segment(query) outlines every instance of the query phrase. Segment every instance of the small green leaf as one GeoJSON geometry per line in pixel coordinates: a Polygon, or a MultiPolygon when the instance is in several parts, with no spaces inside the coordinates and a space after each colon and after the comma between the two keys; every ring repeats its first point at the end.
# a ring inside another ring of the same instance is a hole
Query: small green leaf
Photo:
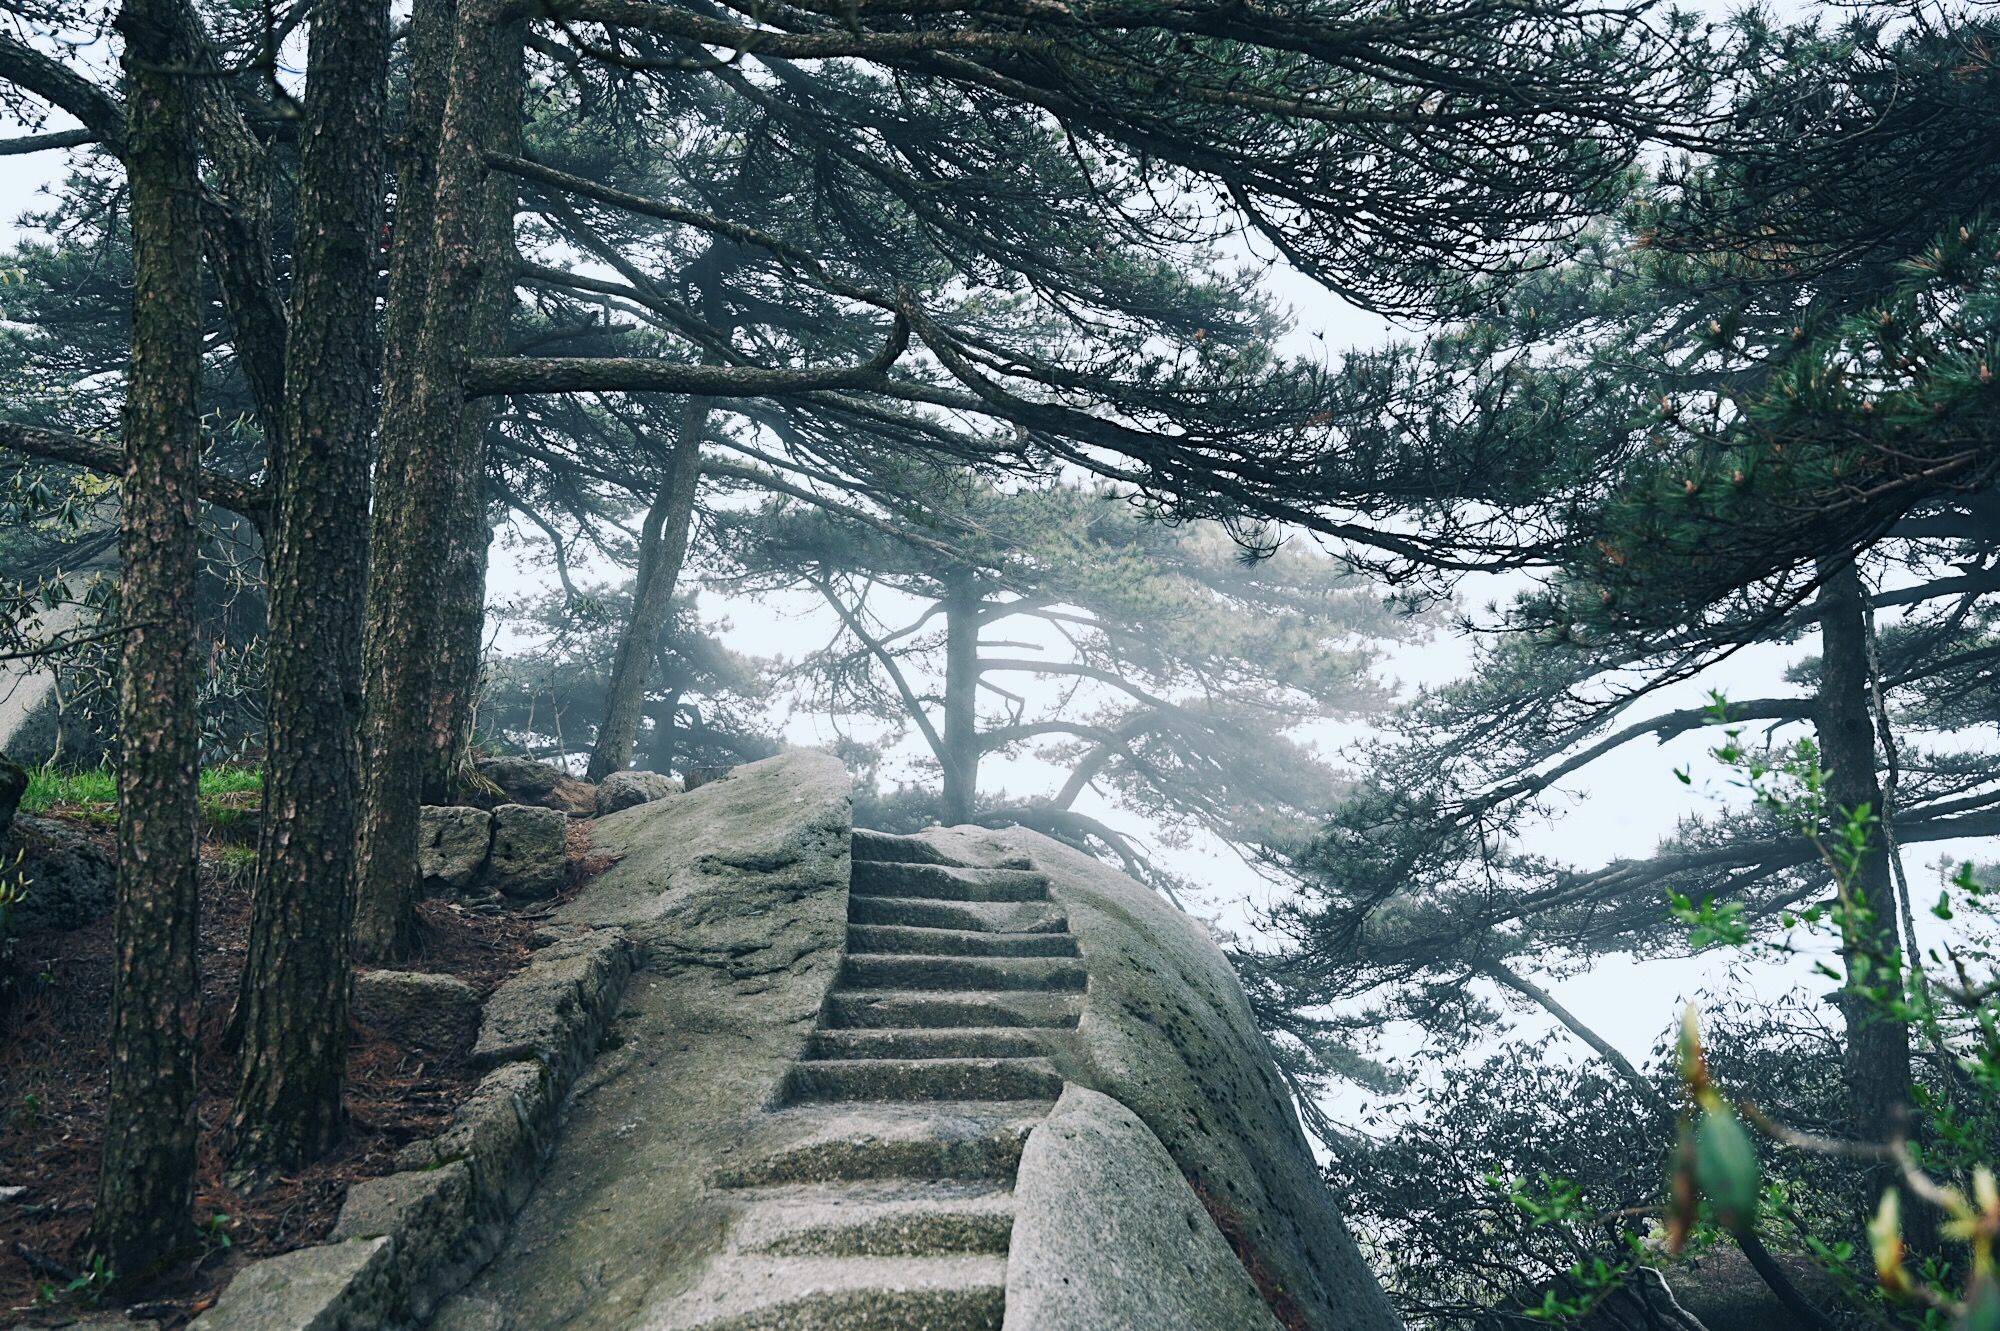
{"type": "Polygon", "coordinates": [[[1759,1164],[1753,1143],[1737,1117],[1724,1106],[1703,1110],[1696,1128],[1695,1175],[1701,1190],[1710,1203],[1718,1223],[1735,1233],[1747,1233],[1755,1223],[1760,1191],[1759,1164]]]}

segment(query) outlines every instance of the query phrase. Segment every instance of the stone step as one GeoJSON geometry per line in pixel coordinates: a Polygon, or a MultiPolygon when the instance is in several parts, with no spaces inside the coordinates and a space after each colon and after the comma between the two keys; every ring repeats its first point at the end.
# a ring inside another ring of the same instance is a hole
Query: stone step
{"type": "Polygon", "coordinates": [[[726,1189],[774,1184],[884,1180],[1012,1180],[1027,1136],[1051,1108],[1045,1100],[1020,1102],[819,1105],[775,1110],[765,1116],[765,1130],[778,1134],[775,1143],[747,1148],[738,1161],[715,1172],[712,1182],[726,1189]]]}
{"type": "Polygon", "coordinates": [[[856,862],[853,867],[850,884],[852,891],[868,895],[966,901],[1012,902],[1049,900],[1049,878],[1034,870],[966,868],[926,864],[906,864],[886,862],[856,862]]]}
{"type": "Polygon", "coordinates": [[[1052,1102],[1060,1095],[1064,1081],[1046,1057],[875,1058],[808,1061],[791,1065],[779,1090],[780,1103],[791,1104],[834,1101],[1015,1101],[1046,1099],[1052,1102]]]}
{"type": "Polygon", "coordinates": [[[1082,991],[1087,987],[1088,971],[1077,959],[1062,957],[988,957],[850,954],[843,961],[838,984],[853,989],[913,989],[943,991],[979,990],[1082,991]]]}
{"type": "Polygon", "coordinates": [[[918,990],[837,991],[829,995],[822,1017],[822,1026],[832,1029],[877,1028],[1026,1027],[1076,1027],[1080,1014],[1080,995],[1074,992],[945,992],[918,990]]]}
{"type": "Polygon", "coordinates": [[[922,838],[855,828],[852,834],[852,859],[856,862],[880,862],[946,864],[954,863],[946,854],[922,838]]]}
{"type": "Polygon", "coordinates": [[[992,1255],[847,1259],[835,1257],[745,1256],[720,1259],[696,1289],[676,1300],[660,1321],[647,1323],[664,1331],[999,1331],[1004,1313],[1006,1260],[992,1255]]]}
{"type": "Polygon", "coordinates": [[[986,956],[1052,956],[1073,957],[1078,955],[1075,940],[1065,932],[996,932],[987,930],[896,925],[850,924],[846,942],[849,953],[986,956]]]}
{"type": "Polygon", "coordinates": [[[730,1230],[736,1250],[788,1256],[939,1256],[977,1254],[1006,1255],[1014,1216],[1012,1191],[1004,1185],[948,1182],[893,1182],[798,1186],[759,1190],[730,1230]]]}
{"type": "Polygon", "coordinates": [[[952,930],[1015,933],[1056,933],[1067,931],[1067,917],[1050,902],[979,903],[920,898],[879,897],[862,894],[849,894],[849,925],[943,928],[952,930]]]}
{"type": "Polygon", "coordinates": [[[809,1036],[805,1055],[807,1059],[900,1058],[1027,1057],[1046,1054],[1049,1038],[1058,1034],[1057,1028],[1013,1027],[968,1027],[964,1028],[896,1028],[822,1029],[809,1036]]]}

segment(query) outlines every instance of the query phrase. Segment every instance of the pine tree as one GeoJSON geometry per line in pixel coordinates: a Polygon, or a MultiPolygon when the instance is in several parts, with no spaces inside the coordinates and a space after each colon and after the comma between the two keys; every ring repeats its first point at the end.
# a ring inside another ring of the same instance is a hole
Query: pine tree
{"type": "Polygon", "coordinates": [[[195,478],[199,468],[200,311],[196,203],[198,188],[192,89],[172,0],[130,0],[119,13],[130,110],[125,124],[134,271],[130,367],[122,426],[126,464],[121,494],[121,611],[125,625],[120,688],[119,845],[110,1085],[98,1192],[88,1244],[122,1282],[144,1282],[191,1245],[196,1141],[195,1017],[199,1009],[195,843],[198,764],[193,594],[197,564],[195,478]]]}
{"type": "Polygon", "coordinates": [[[1138,874],[1154,874],[1132,837],[1077,808],[1091,788],[1177,839],[1205,832],[1248,852],[1300,838],[1332,802],[1338,781],[1299,732],[1368,713],[1386,700],[1370,672],[1372,639],[1406,636],[1416,627],[1384,611],[1330,559],[1290,547],[1248,560],[1234,537],[1213,524],[1177,526],[1154,520],[1109,487],[998,485],[969,477],[939,476],[922,511],[897,515],[914,541],[788,504],[722,522],[721,547],[741,569],[722,584],[763,594],[806,588],[823,598],[840,621],[833,643],[802,661],[798,677],[816,711],[833,716],[869,716],[922,735],[941,782],[919,805],[903,800],[898,819],[1022,824],[1112,854],[1138,874]],[[1031,755],[1066,772],[1049,792],[1003,798],[979,778],[984,760],[1031,755]]]}

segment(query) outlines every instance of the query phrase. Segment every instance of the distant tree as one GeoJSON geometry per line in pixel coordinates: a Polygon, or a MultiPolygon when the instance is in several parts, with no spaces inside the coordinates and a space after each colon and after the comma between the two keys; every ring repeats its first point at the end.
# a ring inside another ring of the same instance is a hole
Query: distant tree
{"type": "Polygon", "coordinates": [[[797,674],[815,710],[834,716],[871,716],[921,734],[942,779],[927,813],[943,822],[1013,822],[1110,851],[1135,872],[1148,868],[1131,837],[1074,808],[1090,787],[1175,836],[1203,830],[1247,851],[1304,836],[1333,801],[1339,781],[1298,732],[1373,712],[1387,699],[1370,672],[1375,641],[1412,633],[1329,558],[1289,547],[1252,559],[1216,524],[1175,525],[1149,519],[1129,498],[1105,486],[1000,487],[966,476],[939,478],[923,511],[900,516],[912,534],[949,539],[947,551],[789,504],[722,519],[721,548],[742,567],[726,585],[762,593],[801,588],[822,596],[841,623],[832,643],[802,661],[797,674]],[[1028,753],[1067,771],[1056,790],[1037,797],[1002,798],[979,780],[984,759],[1028,753]]]}
{"type": "MultiPolygon", "coordinates": [[[[482,743],[544,759],[557,759],[589,748],[602,711],[614,656],[630,625],[629,593],[599,589],[549,595],[508,611],[501,621],[510,634],[529,641],[489,659],[479,701],[478,732],[482,743]]],[[[642,699],[641,755],[646,768],[668,775],[694,767],[730,766],[778,752],[768,711],[774,698],[769,663],[732,652],[717,638],[729,625],[703,621],[689,601],[680,601],[651,649],[648,689],[642,699]]]]}
{"type": "MultiPolygon", "coordinates": [[[[1658,1194],[1680,1088],[1668,1039],[1656,1046],[1645,1070],[1577,1056],[1567,1034],[1519,1040],[1468,1062],[1458,1050],[1426,1049],[1394,1064],[1407,1086],[1432,1082],[1436,1089],[1415,1100],[1391,1098],[1365,1112],[1331,1157],[1327,1175],[1405,1319],[1415,1326],[1515,1327],[1545,1320],[1615,1329],[1679,1324],[1682,1311],[1700,1305],[1707,1272],[1665,1260],[1660,1248],[1658,1194]]],[[[1841,1118],[1838,1041],[1807,1008],[1739,1004],[1716,1010],[1712,1031],[1717,1074],[1734,1086],[1754,1087],[1761,1105],[1787,1121],[1832,1131],[1841,1118]]],[[[1852,1171],[1801,1151],[1780,1151],[1769,1159],[1795,1209],[1764,1226],[1773,1245],[1797,1242],[1786,1226],[1824,1227],[1855,1201],[1852,1171]]],[[[1828,1326],[1820,1312],[1772,1309],[1769,1295],[1753,1304],[1738,1289],[1735,1311],[1790,1318],[1783,1325],[1828,1326]]],[[[1695,1255],[1712,1255],[1725,1236],[1705,1227],[1695,1255]]]]}

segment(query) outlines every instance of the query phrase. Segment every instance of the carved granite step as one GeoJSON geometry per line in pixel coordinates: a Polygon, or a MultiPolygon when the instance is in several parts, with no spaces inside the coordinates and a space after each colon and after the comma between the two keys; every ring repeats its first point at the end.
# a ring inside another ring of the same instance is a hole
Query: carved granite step
{"type": "Polygon", "coordinates": [[[869,925],[940,928],[953,930],[1017,933],[1061,933],[1067,931],[1067,917],[1051,902],[964,902],[915,897],[876,897],[854,893],[849,900],[849,927],[869,925]]]}
{"type": "Polygon", "coordinates": [[[1058,1028],[1013,1027],[949,1027],[931,1028],[822,1029],[809,1036],[805,1056],[809,1059],[894,1058],[1026,1057],[1046,1054],[1050,1038],[1060,1033],[1058,1028]]]}
{"type": "Polygon", "coordinates": [[[876,1258],[863,1261],[838,1258],[748,1255],[721,1259],[697,1288],[677,1301],[655,1325],[665,1331],[997,1331],[1002,1322],[1005,1300],[1005,1258],[989,1255],[876,1258]]]}
{"type": "Polygon", "coordinates": [[[1033,870],[968,868],[927,864],[859,863],[854,864],[850,890],[865,895],[994,902],[1047,901],[1049,881],[1046,875],[1033,870]]]}
{"type": "Polygon", "coordinates": [[[953,862],[945,853],[921,837],[900,835],[855,828],[852,833],[851,849],[853,862],[883,862],[949,864],[953,862]]]}
{"type": "Polygon", "coordinates": [[[739,1194],[749,1199],[748,1208],[731,1228],[731,1243],[738,1251],[793,1256],[937,1256],[977,1254],[1004,1255],[1008,1250],[1014,1213],[1011,1189],[999,1183],[928,1181],[792,1185],[739,1194]]]}
{"type": "Polygon", "coordinates": [[[849,953],[985,956],[1077,956],[1076,942],[1065,932],[1001,932],[978,928],[948,928],[869,924],[849,924],[847,943],[849,953]]]}
{"type": "Polygon", "coordinates": [[[713,1182],[722,1187],[751,1187],[768,1184],[897,1179],[930,1180],[1011,1180],[1028,1134],[1050,1109],[1046,1100],[1022,1102],[985,1101],[966,1103],[819,1105],[777,1110],[766,1115],[767,1130],[777,1129],[781,1139],[775,1145],[751,1146],[737,1163],[716,1172],[713,1182]]]}
{"type": "Polygon", "coordinates": [[[948,992],[913,990],[837,991],[829,995],[822,1017],[822,1025],[830,1029],[905,1027],[940,1028],[981,1026],[1042,1027],[1076,1027],[1080,1015],[1081,995],[1075,992],[948,992]]]}
{"type": "Polygon", "coordinates": [[[825,1101],[883,1101],[887,1102],[1055,1100],[1061,1093],[1063,1080],[1046,1057],[898,1058],[852,1059],[797,1062],[788,1071],[779,1091],[781,1103],[796,1104],[825,1101]]]}
{"type": "Polygon", "coordinates": [[[1088,972],[1077,959],[1062,957],[988,957],[850,954],[843,963],[838,984],[850,989],[914,989],[944,991],[974,990],[1081,991],[1087,986],[1088,972]]]}

